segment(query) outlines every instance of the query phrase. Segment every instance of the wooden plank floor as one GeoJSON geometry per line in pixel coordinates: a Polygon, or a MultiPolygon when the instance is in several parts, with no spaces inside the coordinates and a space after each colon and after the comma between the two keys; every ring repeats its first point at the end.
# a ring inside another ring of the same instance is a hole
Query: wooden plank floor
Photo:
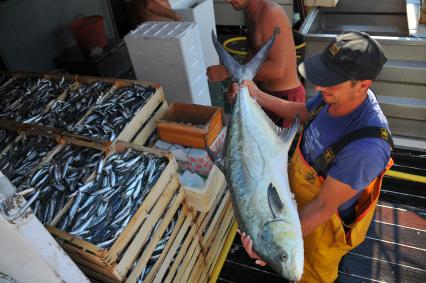
{"type": "MultiPolygon", "coordinates": [[[[426,187],[422,185],[388,178],[384,182],[379,203],[365,241],[358,247],[345,256],[341,263],[339,274],[339,282],[385,282],[389,283],[398,282],[426,282],[426,187]]],[[[241,282],[287,282],[275,274],[270,268],[257,266],[246,254],[241,244],[239,237],[237,236],[230,251],[220,275],[218,282],[236,283],[241,282]]]]}

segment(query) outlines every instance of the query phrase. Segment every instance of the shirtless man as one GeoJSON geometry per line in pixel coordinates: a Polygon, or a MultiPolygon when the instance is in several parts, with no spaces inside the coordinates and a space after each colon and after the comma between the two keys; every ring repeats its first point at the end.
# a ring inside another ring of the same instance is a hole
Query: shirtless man
{"type": "Polygon", "coordinates": [[[177,13],[173,11],[168,1],[169,0],[134,0],[132,5],[135,13],[136,21],[139,23],[147,21],[180,21],[181,17],[177,13]]]}
{"type": "MultiPolygon", "coordinates": [[[[243,10],[246,15],[248,30],[248,36],[249,50],[246,62],[265,44],[272,34],[274,28],[279,28],[280,32],[277,37],[265,61],[258,70],[254,79],[262,90],[272,95],[286,100],[298,102],[305,102],[305,90],[298,77],[297,72],[297,64],[295,47],[293,39],[292,31],[289,20],[283,9],[279,5],[272,1],[268,0],[226,0],[232,5],[235,10],[243,10]]],[[[229,74],[222,64],[207,67],[207,75],[210,81],[214,82],[221,81],[229,77],[229,74]]],[[[266,111],[271,119],[279,126],[287,126],[287,123],[281,118],[271,112],[266,111]]]]}

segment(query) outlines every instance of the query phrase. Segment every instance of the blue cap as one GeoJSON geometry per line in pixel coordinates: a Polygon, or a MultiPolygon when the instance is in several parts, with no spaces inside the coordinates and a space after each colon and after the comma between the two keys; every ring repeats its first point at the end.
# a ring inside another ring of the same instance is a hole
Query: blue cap
{"type": "Polygon", "coordinates": [[[316,85],[325,87],[339,84],[349,80],[374,80],[380,72],[387,59],[381,46],[377,41],[364,32],[343,32],[335,38],[333,42],[321,53],[310,57],[304,60],[299,66],[299,71],[305,79],[316,85]]]}

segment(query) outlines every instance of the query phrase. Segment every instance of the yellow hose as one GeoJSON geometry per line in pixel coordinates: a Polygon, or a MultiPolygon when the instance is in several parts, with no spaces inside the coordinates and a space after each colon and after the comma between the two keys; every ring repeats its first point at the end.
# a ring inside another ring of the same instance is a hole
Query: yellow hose
{"type": "Polygon", "coordinates": [[[295,46],[296,51],[297,50],[302,48],[305,47],[305,42],[303,42],[300,44],[295,46]]]}
{"type": "Polygon", "coordinates": [[[231,228],[228,235],[223,248],[210,277],[209,282],[210,283],[215,283],[217,280],[224,264],[235,237],[237,230],[238,226],[235,220],[234,220],[231,228]]]}
{"type": "Polygon", "coordinates": [[[426,177],[407,173],[399,172],[391,170],[390,170],[386,172],[385,175],[397,178],[414,182],[423,183],[425,183],[426,185],[426,177]]]}
{"type": "Polygon", "coordinates": [[[229,44],[233,42],[239,41],[243,41],[247,40],[247,37],[243,36],[239,36],[241,37],[234,37],[226,40],[223,44],[225,50],[232,54],[242,56],[246,56],[247,54],[247,52],[245,51],[239,51],[231,48],[227,46],[229,44]]]}

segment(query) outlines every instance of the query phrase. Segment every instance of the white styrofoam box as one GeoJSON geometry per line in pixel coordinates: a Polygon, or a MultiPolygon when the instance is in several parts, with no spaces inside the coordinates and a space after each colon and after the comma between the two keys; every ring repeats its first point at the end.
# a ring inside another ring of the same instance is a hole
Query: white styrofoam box
{"type": "Polygon", "coordinates": [[[336,6],[339,1],[340,0],[305,0],[304,3],[305,6],[313,6],[330,7],[336,7],[336,6]]]}
{"type": "MultiPolygon", "coordinates": [[[[214,8],[216,20],[216,25],[245,25],[245,17],[243,11],[238,11],[233,9],[232,5],[226,2],[226,0],[214,0],[214,8]]],[[[293,23],[293,0],[273,0],[277,3],[283,8],[289,19],[291,26],[293,23]]]]}
{"type": "Polygon", "coordinates": [[[136,76],[138,80],[158,82],[163,87],[166,98],[169,103],[173,101],[206,105],[211,105],[210,95],[208,89],[206,73],[206,68],[202,54],[200,41],[197,24],[193,22],[144,22],[124,37],[136,76]]]}
{"type": "Polygon", "coordinates": [[[177,0],[172,8],[182,17],[183,21],[193,21],[197,23],[201,42],[204,61],[206,66],[216,65],[219,64],[219,59],[217,54],[214,48],[211,38],[211,33],[213,30],[216,35],[216,26],[214,10],[213,4],[213,0],[177,0]]]}

